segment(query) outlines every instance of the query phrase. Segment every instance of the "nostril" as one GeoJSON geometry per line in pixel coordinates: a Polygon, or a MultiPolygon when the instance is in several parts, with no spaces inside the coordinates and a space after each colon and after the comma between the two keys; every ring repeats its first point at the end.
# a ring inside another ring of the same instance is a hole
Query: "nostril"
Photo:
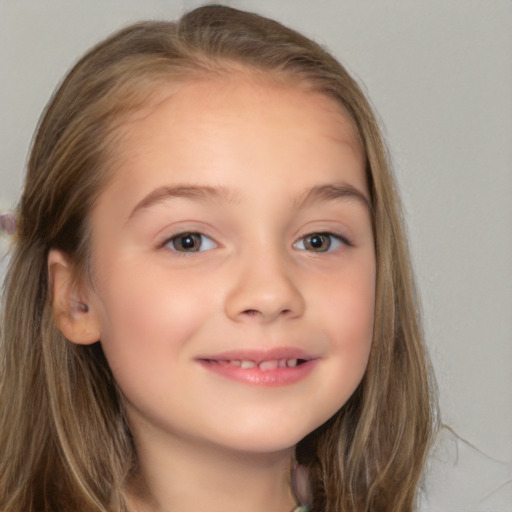
{"type": "MultiPolygon", "coordinates": [[[[263,312],[256,309],[248,309],[243,311],[243,314],[252,317],[261,315],[265,316],[263,312]]],[[[286,316],[291,313],[291,309],[284,309],[278,314],[286,316]]]]}
{"type": "Polygon", "coordinates": [[[245,310],[243,313],[249,316],[257,316],[259,313],[259,311],[255,309],[247,309],[249,310],[245,310]]]}

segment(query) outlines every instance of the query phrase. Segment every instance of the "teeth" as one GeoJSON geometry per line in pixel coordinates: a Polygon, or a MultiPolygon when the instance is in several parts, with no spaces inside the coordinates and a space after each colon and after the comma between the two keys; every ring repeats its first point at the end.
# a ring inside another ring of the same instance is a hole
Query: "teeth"
{"type": "MultiPolygon", "coordinates": [[[[265,371],[274,370],[278,368],[292,368],[297,367],[298,363],[298,358],[292,358],[290,359],[281,359],[269,360],[258,362],[251,360],[216,360],[217,364],[224,366],[228,366],[239,367],[243,369],[250,369],[258,367],[260,370],[265,371]]],[[[214,360],[210,360],[213,362],[214,360]]]]}
{"type": "Polygon", "coordinates": [[[276,369],[278,367],[279,361],[275,360],[272,360],[268,361],[264,361],[262,362],[258,365],[261,370],[264,371],[276,369]]]}
{"type": "Polygon", "coordinates": [[[244,369],[249,369],[257,367],[263,371],[273,370],[279,368],[284,368],[288,367],[291,368],[296,367],[298,363],[298,359],[293,358],[291,359],[269,360],[258,363],[254,361],[250,360],[229,360],[219,361],[219,363],[223,365],[227,365],[237,367],[244,369]]]}

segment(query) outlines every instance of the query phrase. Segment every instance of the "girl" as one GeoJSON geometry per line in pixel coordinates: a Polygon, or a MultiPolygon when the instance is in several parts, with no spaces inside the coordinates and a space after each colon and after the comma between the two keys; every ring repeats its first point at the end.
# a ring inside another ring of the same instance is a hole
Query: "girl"
{"type": "Polygon", "coordinates": [[[273,21],[226,7],[210,6],[194,10],[175,23],[153,22],[132,25],[95,47],[72,69],[46,108],[34,141],[20,208],[16,244],[5,284],[0,399],[0,512],[53,511],[288,511],[298,506],[304,511],[411,511],[434,428],[435,408],[430,370],[421,335],[416,300],[398,202],[375,117],[359,87],[336,60],[315,43],[273,21]]]}

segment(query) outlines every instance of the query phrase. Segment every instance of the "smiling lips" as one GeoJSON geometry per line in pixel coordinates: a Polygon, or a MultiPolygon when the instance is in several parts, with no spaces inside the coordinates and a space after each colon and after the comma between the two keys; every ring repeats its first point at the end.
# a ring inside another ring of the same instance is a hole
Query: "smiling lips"
{"type": "Polygon", "coordinates": [[[224,354],[217,356],[196,359],[204,368],[224,377],[249,384],[268,386],[276,386],[292,384],[306,377],[314,367],[318,359],[302,353],[296,350],[292,351],[284,349],[265,353],[240,353],[224,354]]]}
{"type": "Polygon", "coordinates": [[[292,368],[297,367],[298,364],[306,362],[304,359],[291,358],[289,359],[282,359],[266,360],[258,362],[249,359],[241,360],[207,360],[207,362],[238,367],[245,369],[255,368],[257,367],[262,371],[274,370],[278,368],[292,368]]]}

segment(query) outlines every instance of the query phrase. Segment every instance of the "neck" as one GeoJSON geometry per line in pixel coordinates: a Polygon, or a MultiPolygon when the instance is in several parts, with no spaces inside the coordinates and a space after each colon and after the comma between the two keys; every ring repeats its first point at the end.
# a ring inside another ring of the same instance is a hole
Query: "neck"
{"type": "Polygon", "coordinates": [[[290,489],[290,472],[293,456],[293,449],[269,454],[240,453],[209,445],[201,445],[185,439],[174,439],[161,444],[155,437],[141,444],[136,441],[140,471],[136,481],[131,485],[130,496],[133,510],[137,512],[194,512],[207,510],[211,512],[277,512],[289,512],[295,507],[295,500],[290,489]]]}

